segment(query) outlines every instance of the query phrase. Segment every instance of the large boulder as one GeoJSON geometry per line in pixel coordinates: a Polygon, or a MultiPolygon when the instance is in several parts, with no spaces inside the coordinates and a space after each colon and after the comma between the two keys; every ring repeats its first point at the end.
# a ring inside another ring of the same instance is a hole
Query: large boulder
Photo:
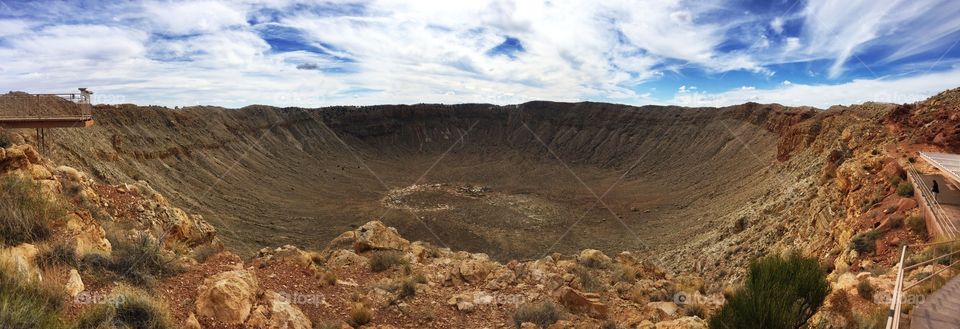
{"type": "Polygon", "coordinates": [[[409,247],[410,242],[399,235],[395,228],[385,226],[381,221],[371,221],[358,228],[355,232],[355,236],[354,249],[359,252],[369,250],[397,250],[402,251],[409,247]]]}
{"type": "Polygon", "coordinates": [[[229,324],[242,324],[247,320],[256,299],[258,287],[258,281],[252,272],[245,270],[232,270],[234,271],[223,272],[206,278],[199,288],[196,300],[196,314],[203,317],[208,317],[229,324]]]}
{"type": "Polygon", "coordinates": [[[255,328],[278,329],[308,329],[312,328],[311,322],[299,308],[291,304],[288,297],[269,290],[264,293],[260,304],[252,312],[246,324],[247,327],[255,328]]]}
{"type": "Polygon", "coordinates": [[[75,297],[81,292],[85,290],[85,286],[77,270],[72,268],[69,272],[67,281],[64,287],[66,291],[70,297],[75,297]]]}

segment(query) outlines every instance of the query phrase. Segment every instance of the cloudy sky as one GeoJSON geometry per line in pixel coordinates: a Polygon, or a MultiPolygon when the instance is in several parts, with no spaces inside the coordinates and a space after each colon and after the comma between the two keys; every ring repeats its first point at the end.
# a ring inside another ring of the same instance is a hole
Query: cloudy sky
{"type": "Polygon", "coordinates": [[[191,1],[187,2],[31,1],[0,0],[0,89],[34,92],[70,91],[83,85],[97,92],[97,102],[178,105],[208,104],[235,107],[251,104],[314,106],[348,104],[484,102],[504,105],[532,100],[580,101],[585,100],[633,104],[728,105],[752,101],[824,107],[868,101],[911,102],[960,85],[960,1],[845,0],[697,1],[656,0],[562,1],[558,0],[420,1],[415,0],[298,2],[292,1],[191,1]]]}

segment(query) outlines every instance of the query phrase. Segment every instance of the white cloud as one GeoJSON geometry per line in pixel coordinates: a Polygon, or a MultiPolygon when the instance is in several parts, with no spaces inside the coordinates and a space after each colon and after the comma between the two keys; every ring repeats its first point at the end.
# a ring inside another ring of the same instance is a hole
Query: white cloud
{"type": "Polygon", "coordinates": [[[783,18],[778,16],[771,20],[770,25],[771,29],[778,34],[784,33],[783,32],[783,28],[784,22],[783,18]]]}
{"type": "MultiPolygon", "coordinates": [[[[471,102],[514,103],[537,99],[566,101],[595,100],[640,104],[652,102],[649,84],[691,70],[724,76],[726,72],[745,69],[761,80],[774,76],[773,64],[832,59],[830,74],[835,77],[843,73],[844,63],[859,51],[878,42],[897,46],[887,61],[945,46],[949,32],[960,30],[960,20],[950,18],[959,6],[945,0],[935,5],[903,1],[878,4],[857,1],[839,3],[810,0],[800,13],[779,17],[733,14],[724,6],[684,0],[616,0],[597,2],[486,0],[453,2],[445,1],[360,0],[361,13],[327,12],[320,10],[290,10],[291,0],[260,2],[242,0],[233,2],[205,1],[171,1],[139,3],[91,3],[84,23],[77,23],[70,2],[24,4],[40,18],[0,21],[0,90],[43,90],[72,89],[82,84],[102,93],[123,94],[126,101],[180,105],[200,103],[241,106],[251,103],[312,106],[320,105],[437,102],[471,102]],[[308,51],[274,52],[247,20],[262,21],[276,18],[262,8],[284,12],[273,25],[301,30],[306,43],[353,62],[345,63],[331,56],[308,51]],[[513,58],[486,54],[508,37],[519,39],[524,51],[513,58]],[[785,21],[805,23],[802,35],[790,35],[782,29],[785,21]],[[296,69],[304,63],[320,68],[344,67],[349,74],[296,69]],[[751,47],[726,52],[732,38],[751,47]],[[925,27],[926,31],[910,28],[909,23],[925,27]]],[[[767,93],[792,94],[800,85],[785,82],[775,90],[739,88],[731,93],[707,94],[682,81],[677,94],[721,102],[737,99],[776,99],[767,93]]],[[[836,99],[831,92],[805,95],[810,103],[819,104],[836,99]]],[[[818,67],[809,68],[811,77],[823,75],[818,67]]],[[[352,0],[333,0],[329,6],[341,6],[352,0]]],[[[863,93],[849,92],[849,98],[870,96],[863,93]]],[[[822,90],[844,86],[817,85],[822,90]]],[[[734,85],[761,83],[747,80],[734,85]]]]}
{"type": "Polygon", "coordinates": [[[190,2],[153,2],[146,4],[144,14],[155,25],[158,32],[183,35],[195,33],[212,32],[231,26],[246,25],[246,13],[222,2],[206,1],[190,2]]]}
{"type": "Polygon", "coordinates": [[[840,84],[824,84],[810,85],[785,82],[777,88],[769,89],[747,89],[739,88],[719,93],[679,93],[667,103],[689,106],[724,106],[740,104],[745,102],[776,103],[792,106],[813,106],[821,108],[827,108],[833,105],[848,105],[870,101],[894,103],[908,103],[922,100],[942,91],[960,86],[960,68],[950,71],[927,74],[896,79],[876,80],[862,79],[840,84]]]}

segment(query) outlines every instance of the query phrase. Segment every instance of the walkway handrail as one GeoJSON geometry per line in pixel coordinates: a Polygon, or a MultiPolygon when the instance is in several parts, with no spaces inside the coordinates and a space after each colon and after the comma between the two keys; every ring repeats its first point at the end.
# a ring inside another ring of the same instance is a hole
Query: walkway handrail
{"type": "Polygon", "coordinates": [[[25,115],[21,114],[6,116],[0,115],[0,120],[9,121],[47,119],[60,119],[67,118],[71,119],[88,120],[92,119],[92,112],[91,97],[92,93],[84,88],[80,88],[80,93],[49,93],[27,94],[9,94],[4,97],[23,98],[22,104],[32,103],[36,108],[38,113],[25,115]],[[43,113],[43,109],[42,100],[47,97],[51,98],[56,97],[77,104],[79,109],[79,113],[43,113]]]}
{"type": "Polygon", "coordinates": [[[960,243],[960,239],[944,241],[933,243],[929,243],[906,245],[902,247],[899,263],[897,265],[897,277],[893,292],[887,320],[886,329],[898,329],[900,324],[903,294],[910,289],[920,284],[946,270],[951,268],[960,263],[960,261],[954,262],[948,266],[935,272],[924,278],[904,288],[904,279],[905,271],[953,255],[960,253],[960,250],[948,250],[947,253],[923,262],[909,266],[905,266],[905,262],[907,253],[910,248],[921,248],[945,244],[956,243],[960,243]]]}
{"type": "Polygon", "coordinates": [[[920,197],[933,214],[933,221],[941,233],[946,238],[951,240],[957,237],[960,231],[949,219],[939,202],[932,198],[927,194],[930,189],[928,188],[920,175],[911,164],[907,172],[911,177],[913,182],[918,185],[916,190],[920,192],[920,197]]]}

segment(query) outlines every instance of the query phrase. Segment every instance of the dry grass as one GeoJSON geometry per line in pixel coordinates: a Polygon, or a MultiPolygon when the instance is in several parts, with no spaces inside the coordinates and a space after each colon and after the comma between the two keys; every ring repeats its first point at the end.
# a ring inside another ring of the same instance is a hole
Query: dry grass
{"type": "Polygon", "coordinates": [[[372,321],[373,317],[373,311],[362,303],[353,303],[353,304],[349,313],[349,323],[355,327],[358,327],[366,324],[372,321]]]}
{"type": "Polygon", "coordinates": [[[406,262],[403,258],[402,253],[395,251],[374,251],[369,260],[370,269],[374,272],[381,272],[398,265],[405,264],[406,262]]]}
{"type": "Polygon", "coordinates": [[[604,285],[596,276],[594,272],[587,268],[583,266],[578,266],[573,269],[573,273],[578,279],[582,288],[589,292],[596,292],[602,290],[604,285]]]}
{"type": "Polygon", "coordinates": [[[0,255],[0,327],[5,328],[63,328],[64,324],[59,318],[59,313],[63,307],[65,294],[61,288],[41,283],[19,274],[12,262],[6,255],[0,255]]]}
{"type": "Polygon", "coordinates": [[[39,267],[44,269],[64,265],[73,267],[77,267],[79,264],[79,259],[77,255],[75,246],[71,244],[62,242],[57,242],[41,250],[36,259],[36,262],[39,267]]]}
{"type": "Polygon", "coordinates": [[[175,255],[162,249],[159,243],[150,235],[143,233],[138,233],[131,237],[119,237],[114,231],[108,231],[107,239],[111,242],[113,249],[112,257],[100,254],[86,254],[81,260],[81,267],[88,270],[107,271],[129,282],[139,286],[151,286],[159,278],[170,276],[182,272],[182,267],[175,255]]]}
{"type": "Polygon", "coordinates": [[[519,306],[513,317],[514,324],[519,328],[522,323],[530,322],[539,326],[545,328],[561,319],[563,315],[559,306],[552,302],[548,301],[541,301],[543,302],[526,303],[519,306]]]}
{"type": "Polygon", "coordinates": [[[174,328],[168,308],[160,302],[154,299],[144,292],[139,290],[122,288],[114,294],[108,303],[99,304],[85,311],[76,321],[75,328],[80,329],[125,328],[160,329],[174,328]]]}
{"type": "Polygon", "coordinates": [[[53,221],[61,219],[66,213],[60,202],[47,200],[38,184],[29,179],[13,175],[9,175],[0,179],[0,243],[8,245],[15,245],[26,242],[32,242],[45,239],[51,234],[51,226],[53,221]]]}

